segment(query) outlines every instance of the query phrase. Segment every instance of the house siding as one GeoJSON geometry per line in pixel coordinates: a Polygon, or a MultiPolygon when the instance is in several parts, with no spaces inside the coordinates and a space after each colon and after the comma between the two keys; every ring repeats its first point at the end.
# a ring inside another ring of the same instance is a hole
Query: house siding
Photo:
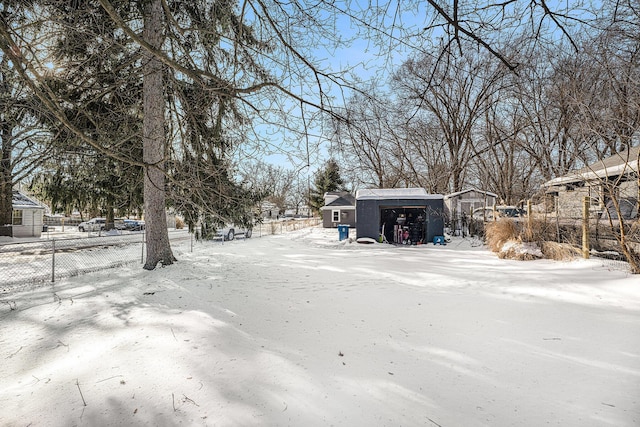
{"type": "MultiPolygon", "coordinates": [[[[597,181],[592,183],[585,183],[583,187],[564,186],[557,188],[556,203],[557,214],[561,217],[574,218],[582,218],[583,201],[585,197],[589,197],[591,213],[602,212],[605,208],[605,200],[606,196],[601,184],[597,181]]],[[[621,182],[616,188],[617,192],[617,197],[620,199],[624,198],[635,199],[638,197],[638,186],[637,181],[630,180],[630,181],[621,182]]]]}
{"type": "Polygon", "coordinates": [[[44,209],[40,208],[23,208],[17,207],[13,209],[22,211],[22,225],[12,225],[12,231],[13,237],[40,237],[42,232],[43,224],[43,219],[44,209]]]}
{"type": "Polygon", "coordinates": [[[339,225],[348,225],[351,227],[356,227],[356,219],[355,210],[353,207],[349,208],[345,208],[335,207],[336,208],[327,207],[322,211],[323,223],[323,228],[335,228],[339,225]],[[333,211],[339,211],[339,221],[333,221],[333,211]]]}

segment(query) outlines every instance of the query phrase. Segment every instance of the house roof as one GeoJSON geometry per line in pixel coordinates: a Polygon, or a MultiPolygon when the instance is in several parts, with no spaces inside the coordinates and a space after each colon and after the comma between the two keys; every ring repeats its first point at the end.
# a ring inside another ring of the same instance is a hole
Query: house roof
{"type": "Polygon", "coordinates": [[[551,187],[575,182],[579,182],[627,174],[633,172],[638,172],[638,159],[640,152],[640,145],[611,156],[563,176],[552,179],[544,184],[545,187],[551,187]]]}
{"type": "Polygon", "coordinates": [[[465,190],[464,190],[449,194],[444,196],[445,199],[453,198],[454,197],[467,193],[475,191],[476,192],[484,194],[488,196],[494,197],[498,198],[497,194],[491,192],[480,190],[473,188],[465,190]]]}
{"type": "Polygon", "coordinates": [[[340,195],[338,198],[325,205],[321,209],[338,207],[343,208],[347,208],[351,207],[355,208],[355,199],[352,194],[346,193],[339,193],[340,195]]]}
{"type": "Polygon", "coordinates": [[[424,188],[394,188],[390,189],[366,189],[358,190],[356,194],[356,200],[382,200],[399,199],[412,200],[435,199],[443,199],[444,196],[439,194],[428,194],[424,188]]]}
{"type": "Polygon", "coordinates": [[[12,197],[12,204],[13,208],[19,208],[23,209],[27,208],[34,209],[44,209],[44,207],[40,204],[19,191],[14,190],[12,197]]]}

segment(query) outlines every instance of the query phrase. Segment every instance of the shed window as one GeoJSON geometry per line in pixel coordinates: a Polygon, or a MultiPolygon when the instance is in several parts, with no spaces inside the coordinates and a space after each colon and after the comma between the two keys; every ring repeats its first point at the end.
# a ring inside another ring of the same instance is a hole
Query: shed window
{"type": "Polygon", "coordinates": [[[22,225],[23,223],[23,211],[21,210],[13,210],[12,221],[12,225],[22,225]]]}
{"type": "Polygon", "coordinates": [[[340,211],[338,210],[332,210],[332,222],[339,222],[340,220],[340,211]]]}

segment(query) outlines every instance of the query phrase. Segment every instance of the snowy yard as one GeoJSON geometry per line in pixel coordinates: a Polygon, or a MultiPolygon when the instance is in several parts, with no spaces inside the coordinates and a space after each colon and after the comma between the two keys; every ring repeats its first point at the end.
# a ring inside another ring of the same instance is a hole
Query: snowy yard
{"type": "Polygon", "coordinates": [[[227,242],[197,243],[191,253],[189,241],[173,246],[179,263],[145,273],[138,265],[76,277],[30,291],[0,296],[0,426],[206,425],[211,426],[624,426],[640,425],[640,278],[605,268],[599,260],[580,260],[572,262],[499,260],[496,255],[461,238],[446,246],[395,247],[390,245],[338,242],[338,231],[313,228],[287,234],[227,242]]]}

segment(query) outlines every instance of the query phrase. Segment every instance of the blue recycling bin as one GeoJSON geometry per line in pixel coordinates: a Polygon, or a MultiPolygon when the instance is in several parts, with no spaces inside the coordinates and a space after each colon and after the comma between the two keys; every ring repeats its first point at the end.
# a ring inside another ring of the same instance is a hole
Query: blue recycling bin
{"type": "Polygon", "coordinates": [[[349,238],[349,225],[346,225],[340,224],[336,227],[338,228],[339,236],[339,240],[341,241],[349,238]]]}

